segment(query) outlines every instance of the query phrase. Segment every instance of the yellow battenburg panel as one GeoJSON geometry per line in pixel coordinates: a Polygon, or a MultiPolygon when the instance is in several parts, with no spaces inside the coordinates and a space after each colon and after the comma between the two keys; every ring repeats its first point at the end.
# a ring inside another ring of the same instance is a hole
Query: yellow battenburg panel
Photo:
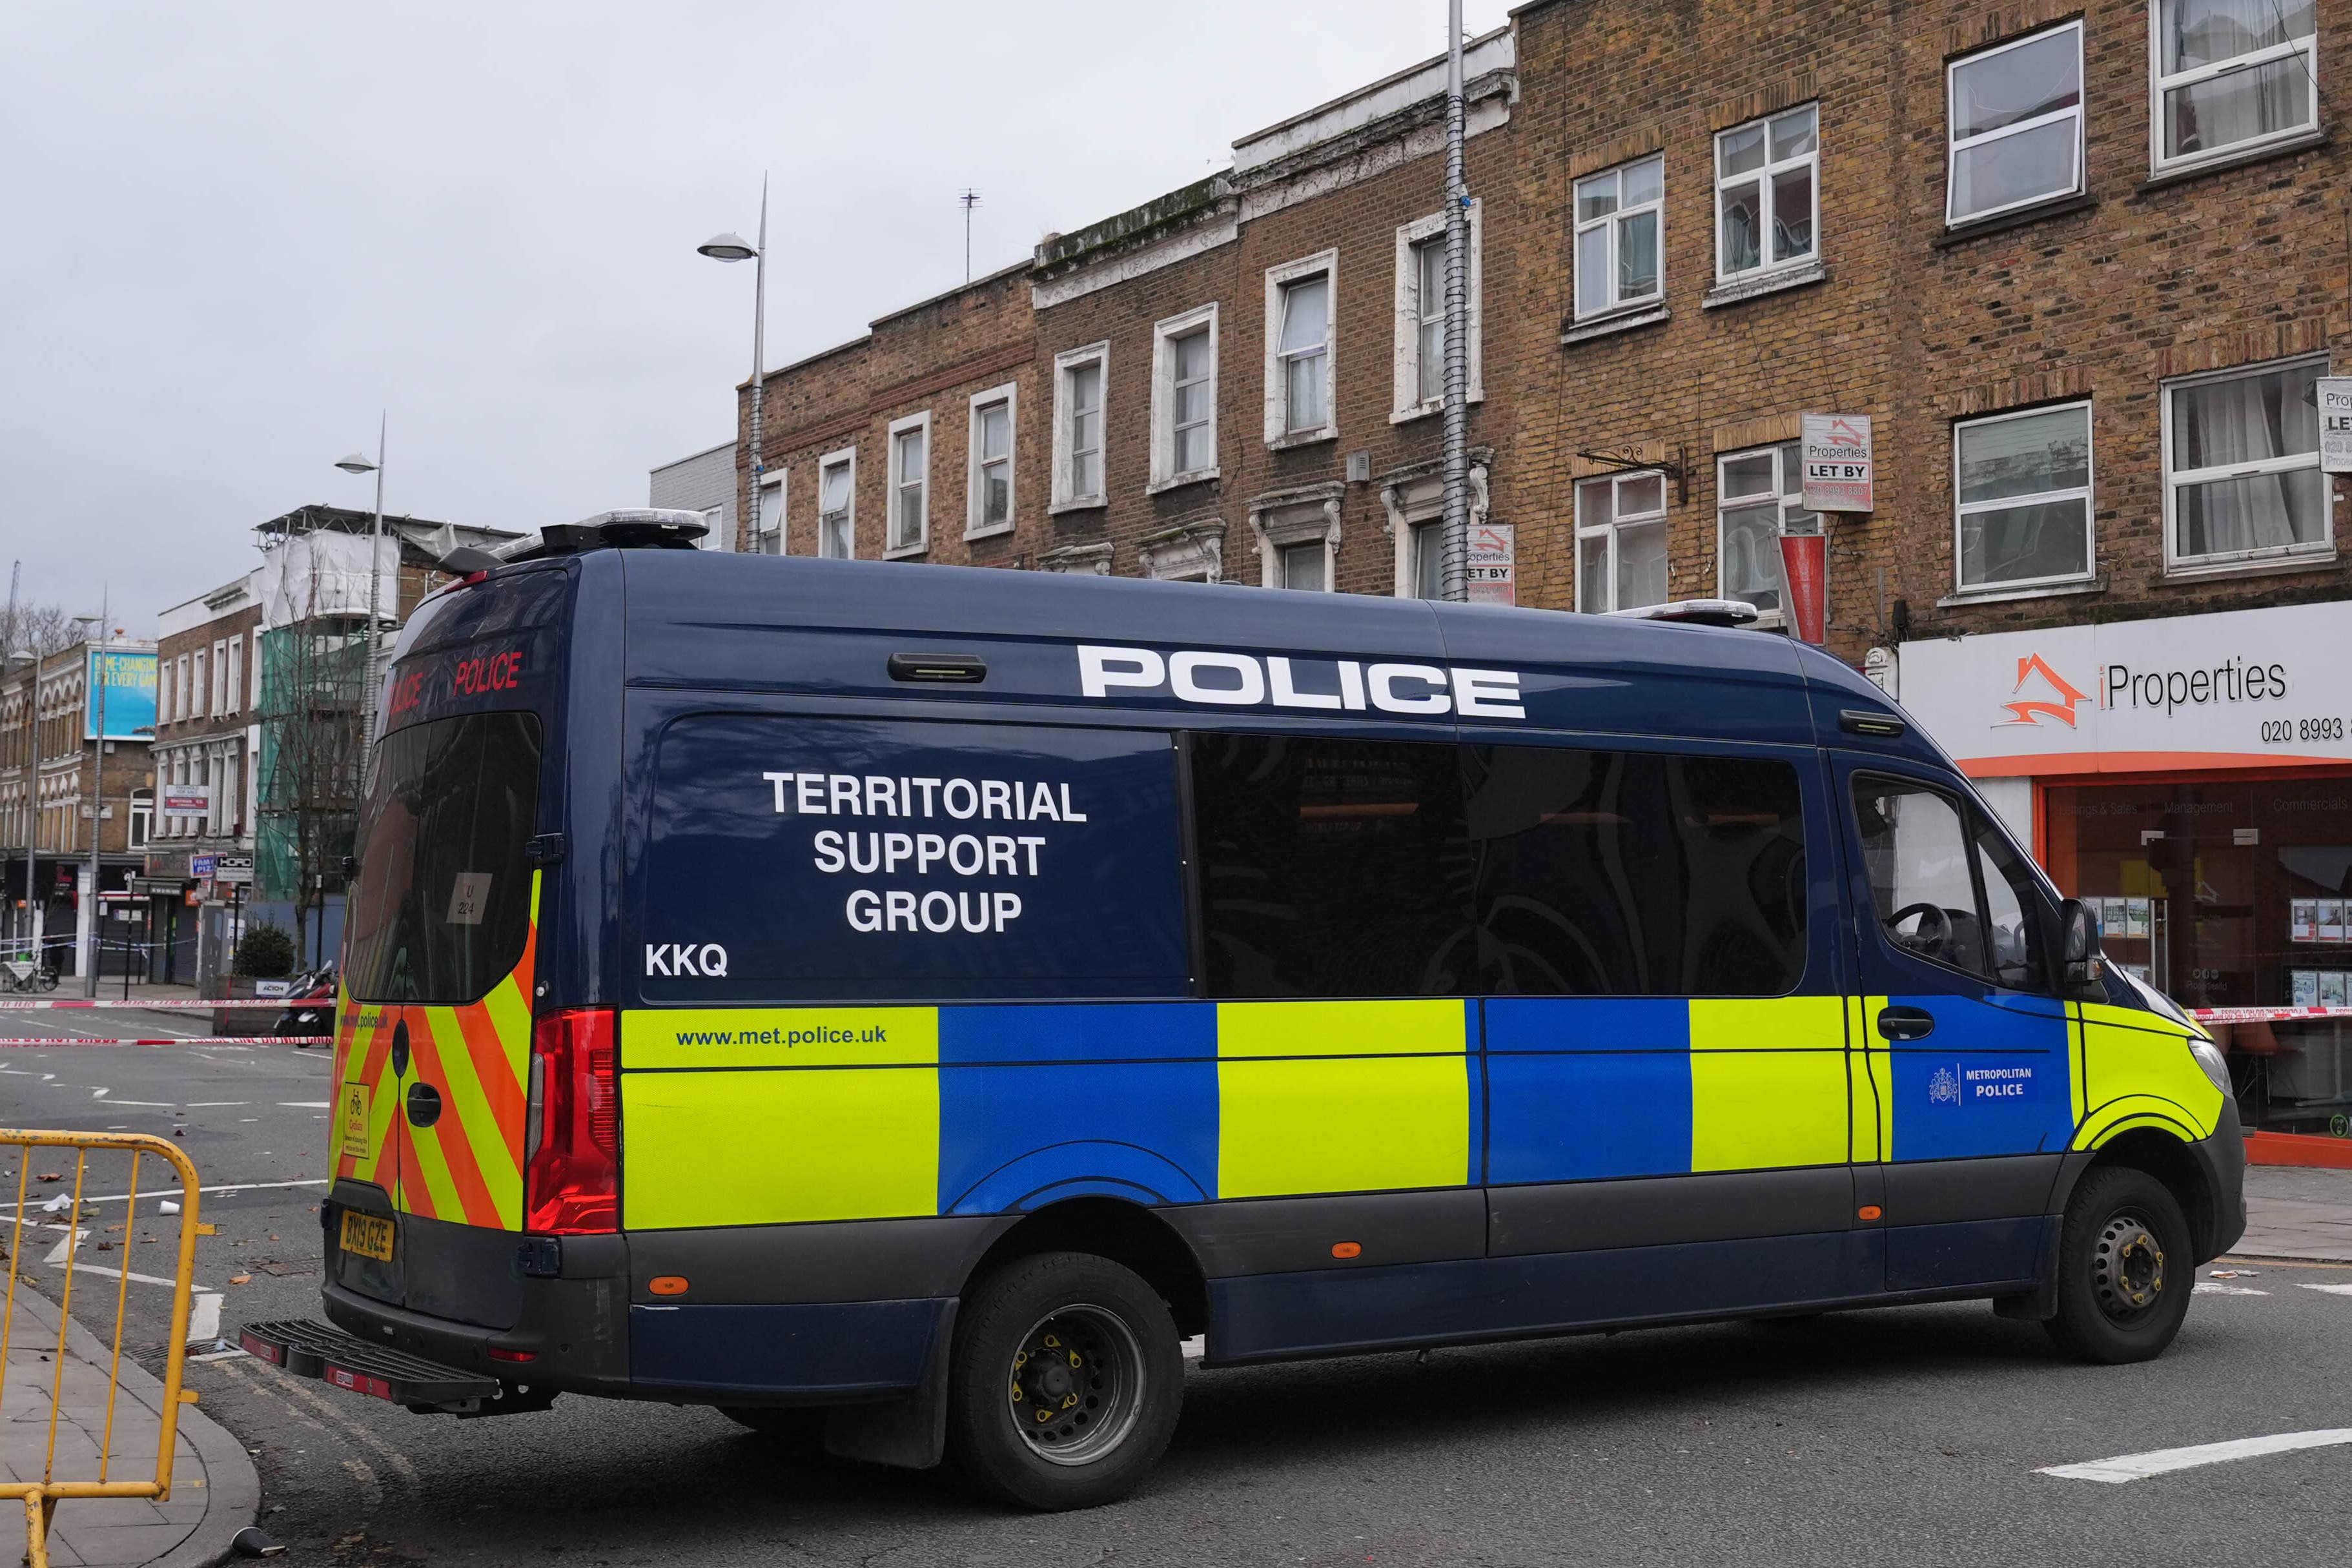
{"type": "Polygon", "coordinates": [[[1465,1005],[1457,999],[1392,1001],[1226,1003],[1218,1005],[1220,1115],[1218,1196],[1231,1197],[1463,1186],[1469,1180],[1470,1076],[1466,1054],[1465,1005]]]}
{"type": "Polygon", "coordinates": [[[1845,1030],[1846,999],[1838,996],[1807,996],[1764,999],[1694,999],[1690,1004],[1693,1171],[1759,1169],[1846,1163],[1851,1146],[1845,1030]]]}
{"type": "Polygon", "coordinates": [[[2130,1117],[2146,1115],[2185,1124],[2197,1138],[2210,1136],[2219,1124],[2224,1099],[2190,1056],[2187,1032],[2148,1012],[2101,1004],[2080,1004],[2085,1114],[2080,1119],[2076,1147],[2093,1145],[2130,1117]]]}
{"type": "Polygon", "coordinates": [[[621,1015],[625,1227],[652,1228],[921,1216],[937,1213],[940,1119],[937,1009],[842,1008],[812,1009],[638,1009],[621,1015]],[[725,1069],[715,1071],[646,1071],[653,1067],[725,1069]]]}

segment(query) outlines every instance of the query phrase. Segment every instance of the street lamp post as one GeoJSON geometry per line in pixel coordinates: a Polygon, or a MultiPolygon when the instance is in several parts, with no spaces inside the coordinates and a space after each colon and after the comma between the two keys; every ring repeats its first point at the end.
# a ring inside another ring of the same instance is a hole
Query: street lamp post
{"type": "Polygon", "coordinates": [[[378,670],[381,556],[383,538],[383,469],[386,418],[380,413],[379,448],[376,459],[372,463],[356,451],[335,462],[335,467],[351,474],[375,474],[375,503],[372,535],[362,697],[362,755],[371,749],[374,737],[378,670]]]}
{"type": "Polygon", "coordinates": [[[84,626],[85,689],[83,694],[85,707],[95,702],[93,771],[91,813],[92,833],[88,860],[89,884],[87,914],[90,931],[89,954],[85,978],[85,997],[97,998],[104,937],[102,901],[100,897],[101,838],[103,819],[103,764],[106,744],[105,697],[108,682],[102,650],[111,640],[102,634],[107,614],[104,605],[98,616],[81,615],[74,618],[84,626]],[[94,625],[101,632],[100,654],[93,664],[89,651],[89,634],[94,625]]]}
{"type": "Polygon", "coordinates": [[[37,907],[35,870],[38,829],[39,703],[43,655],[36,649],[16,650],[10,657],[30,657],[31,663],[27,714],[27,755],[25,766],[26,845],[25,904],[21,934],[27,943],[27,955],[37,968],[41,960],[35,924],[37,907]]]}
{"type": "MultiPolygon", "coordinates": [[[[748,244],[730,232],[719,235],[698,247],[698,254],[730,264],[745,259],[755,259],[755,312],[750,423],[748,538],[756,547],[761,533],[763,459],[765,232],[768,199],[767,178],[763,176],[757,244],[748,244]]],[[[777,553],[782,553],[782,541],[780,534],[777,553]]]]}

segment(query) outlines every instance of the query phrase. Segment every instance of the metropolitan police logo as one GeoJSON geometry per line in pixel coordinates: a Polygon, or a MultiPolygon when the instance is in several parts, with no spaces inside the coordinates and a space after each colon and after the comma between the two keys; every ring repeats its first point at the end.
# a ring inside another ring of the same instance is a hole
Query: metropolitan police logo
{"type": "Polygon", "coordinates": [[[1927,1097],[1930,1103],[1949,1103],[1956,1106],[1961,1103],[1960,1085],[1956,1074],[1949,1067],[1937,1069],[1930,1080],[1927,1097]]]}

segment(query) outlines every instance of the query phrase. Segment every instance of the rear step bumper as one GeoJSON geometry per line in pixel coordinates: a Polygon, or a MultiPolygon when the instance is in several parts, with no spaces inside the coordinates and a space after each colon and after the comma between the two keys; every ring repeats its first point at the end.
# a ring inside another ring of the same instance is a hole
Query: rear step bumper
{"type": "Polygon", "coordinates": [[[247,1325],[241,1330],[241,1345],[247,1353],[297,1375],[320,1379],[341,1388],[411,1406],[447,1406],[496,1399],[503,1387],[498,1380],[369,1343],[332,1325],[302,1320],[285,1320],[247,1325]]]}

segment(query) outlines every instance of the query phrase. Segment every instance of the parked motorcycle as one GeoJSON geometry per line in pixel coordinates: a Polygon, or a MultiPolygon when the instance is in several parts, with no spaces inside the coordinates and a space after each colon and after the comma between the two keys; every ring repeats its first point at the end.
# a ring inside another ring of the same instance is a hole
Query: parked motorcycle
{"type": "Polygon", "coordinates": [[[336,968],[331,962],[296,977],[290,986],[288,1004],[268,1031],[273,1037],[323,1037],[333,1033],[336,994],[336,968]]]}

